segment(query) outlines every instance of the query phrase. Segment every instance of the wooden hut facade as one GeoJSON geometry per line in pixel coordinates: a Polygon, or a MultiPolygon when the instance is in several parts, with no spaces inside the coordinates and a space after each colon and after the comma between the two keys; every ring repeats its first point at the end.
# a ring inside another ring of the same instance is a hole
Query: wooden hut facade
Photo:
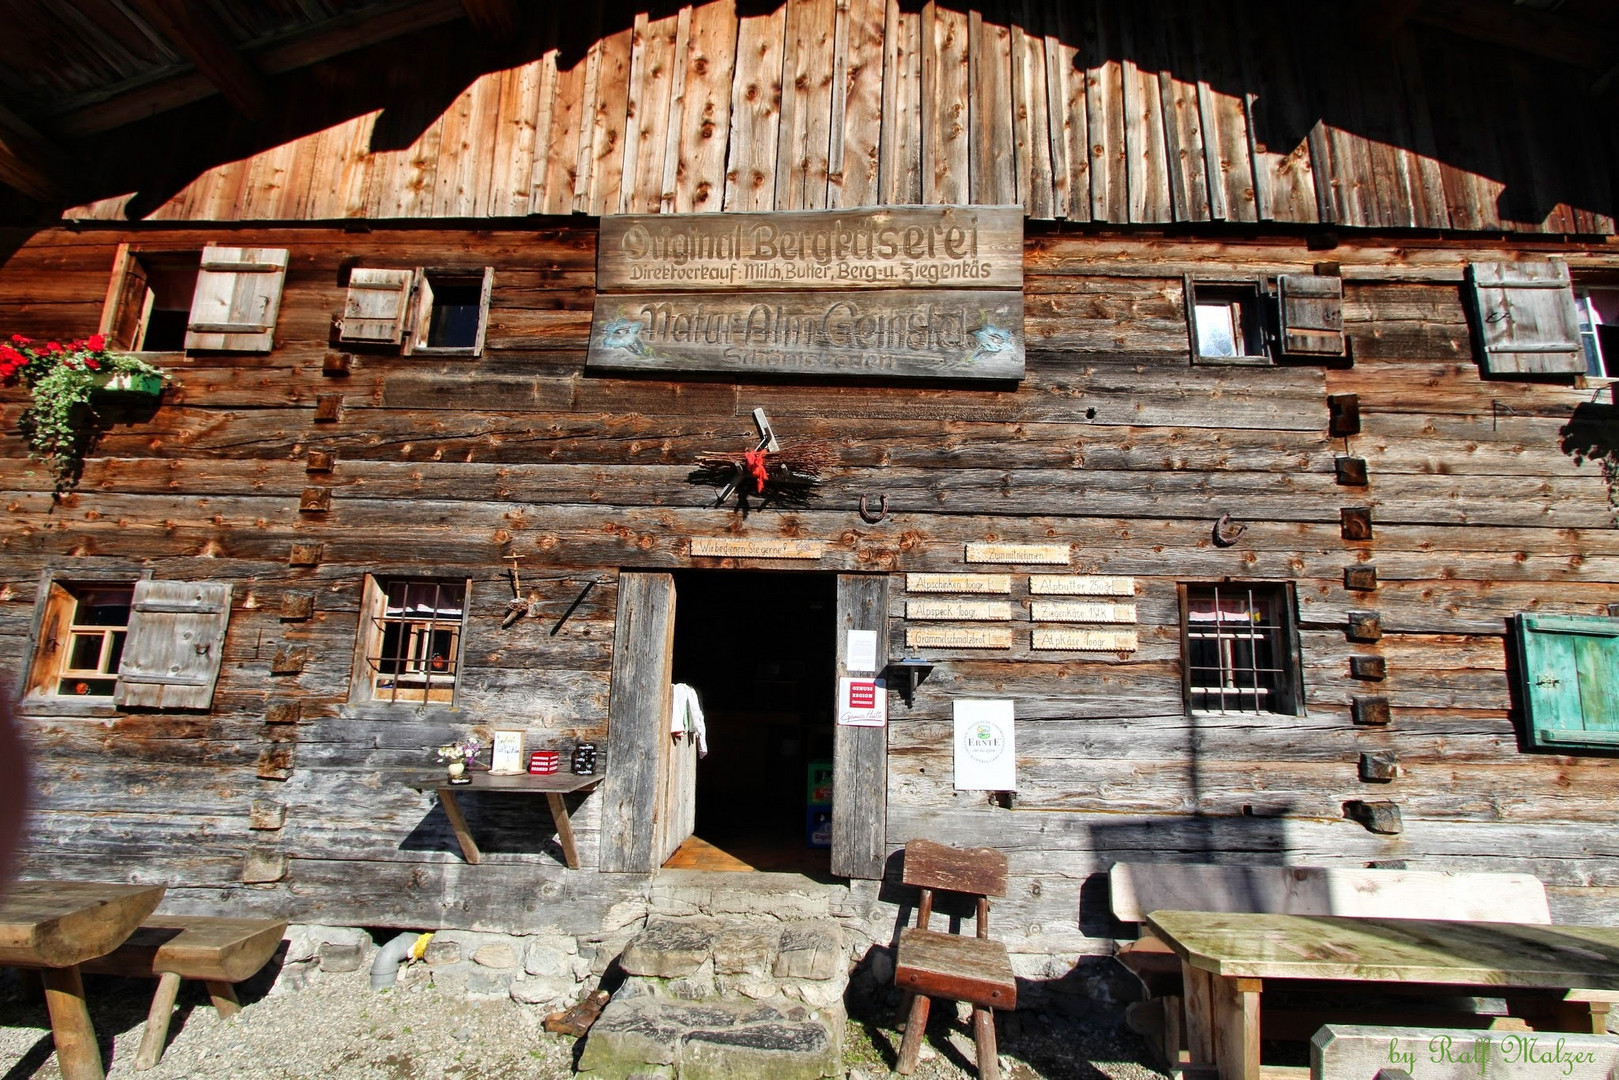
{"type": "Polygon", "coordinates": [[[1029,973],[1113,948],[1099,874],[1120,860],[1517,870],[1542,878],[1560,921],[1614,922],[1619,565],[1615,416],[1619,299],[1611,50],[1619,24],[1595,2],[1286,6],[1261,2],[909,4],[868,0],[598,8],[576,20],[494,2],[216,4],[192,21],[157,0],[49,23],[56,4],[11,5],[8,49],[49,62],[1,65],[12,222],[0,279],[0,331],[59,341],[100,332],[175,376],[156,406],[111,405],[76,486],[60,496],[18,432],[27,392],[6,390],[0,648],[35,772],[25,874],[163,882],[175,908],[253,910],[324,924],[600,933],[647,903],[695,837],[745,863],[833,880],[882,940],[895,912],[880,884],[893,852],[914,836],[1007,851],[1014,879],[997,924],[1029,973]],[[510,728],[532,749],[596,744],[601,785],[568,799],[577,870],[542,802],[490,794],[460,800],[484,859],[468,863],[435,796],[414,789],[440,744],[510,728]],[[742,363],[692,318],[765,294],[893,315],[900,350],[935,336],[980,367],[849,363],[882,347],[812,327],[794,363],[742,363]],[[831,275],[865,264],[842,233],[899,228],[887,266],[982,265],[989,280],[674,281],[657,274],[714,260],[733,219],[810,237],[784,261],[831,275]],[[666,292],[691,350],[607,353],[611,318],[666,292]],[[962,787],[960,718],[1015,739],[1013,783],[962,787]],[[710,753],[698,763],[668,735],[671,682],[699,688],[710,753]],[[1010,338],[962,344],[989,316],[919,332],[951,299],[1003,306],[1010,338]],[[672,215],[645,279],[630,280],[625,215],[672,215]],[[882,675],[886,724],[853,725],[843,679],[882,675]],[[815,467],[753,484],[796,453],[815,467]]]}

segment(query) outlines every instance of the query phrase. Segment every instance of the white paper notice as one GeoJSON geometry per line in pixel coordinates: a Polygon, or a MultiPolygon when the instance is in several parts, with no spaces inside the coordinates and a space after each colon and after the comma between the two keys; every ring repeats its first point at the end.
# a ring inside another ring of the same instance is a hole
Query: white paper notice
{"type": "Polygon", "coordinates": [[[877,669],[877,631],[861,630],[848,630],[847,635],[846,658],[846,670],[852,673],[875,673],[877,669]]]}
{"type": "Polygon", "coordinates": [[[887,692],[884,680],[872,678],[853,678],[845,677],[839,680],[838,710],[837,721],[839,725],[879,727],[886,725],[887,692]]]}
{"type": "Polygon", "coordinates": [[[954,786],[957,790],[1016,791],[1014,704],[1013,700],[985,700],[963,699],[954,701],[954,786]]]}

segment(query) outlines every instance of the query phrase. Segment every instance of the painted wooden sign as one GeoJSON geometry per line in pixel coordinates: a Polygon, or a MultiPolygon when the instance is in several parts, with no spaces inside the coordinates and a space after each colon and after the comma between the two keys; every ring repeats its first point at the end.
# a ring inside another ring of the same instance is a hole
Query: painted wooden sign
{"type": "Polygon", "coordinates": [[[965,543],[964,560],[969,563],[1058,564],[1068,564],[1070,556],[1068,544],[965,543]]]}
{"type": "Polygon", "coordinates": [[[671,373],[705,371],[845,377],[928,378],[1010,381],[1024,377],[1022,209],[1017,207],[946,206],[767,213],[608,216],[602,219],[598,251],[597,290],[586,366],[597,370],[671,373]]]}
{"type": "Polygon", "coordinates": [[[1131,596],[1135,595],[1134,577],[1087,575],[1030,575],[1029,590],[1032,595],[1131,596]]]}
{"type": "Polygon", "coordinates": [[[1134,623],[1137,619],[1136,604],[1086,601],[1036,601],[1031,604],[1031,620],[1038,621],[1107,623],[1134,623]]]}
{"type": "Polygon", "coordinates": [[[748,558],[771,559],[819,559],[823,557],[826,542],[819,540],[754,539],[731,537],[692,537],[690,553],[692,557],[748,558]]]}
{"type": "Polygon", "coordinates": [[[990,288],[1021,291],[1023,279],[1023,208],[947,206],[763,213],[603,216],[600,227],[597,288],[602,291],[659,290],[734,292],[756,289],[865,289],[927,287],[990,288]]]}
{"type": "Polygon", "coordinates": [[[966,574],[910,573],[906,575],[906,588],[908,592],[925,593],[1000,594],[1009,594],[1011,589],[1011,576],[1006,574],[966,574]]]}
{"type": "Polygon", "coordinates": [[[1133,630],[1101,629],[1073,629],[1035,628],[1032,633],[1032,647],[1037,650],[1132,652],[1138,648],[1137,632],[1133,630]]]}
{"type": "Polygon", "coordinates": [[[913,648],[1011,649],[1012,635],[1010,629],[987,627],[913,627],[907,629],[907,646],[913,648]]]}
{"type": "Polygon", "coordinates": [[[1010,621],[1012,617],[1011,605],[1004,601],[922,600],[908,600],[906,604],[906,618],[914,620],[954,621],[1010,621]]]}
{"type": "Polygon", "coordinates": [[[597,294],[587,364],[598,369],[666,372],[704,371],[1015,380],[1024,374],[1023,305],[1021,292],[991,290],[937,290],[901,289],[878,292],[831,291],[597,294]]]}

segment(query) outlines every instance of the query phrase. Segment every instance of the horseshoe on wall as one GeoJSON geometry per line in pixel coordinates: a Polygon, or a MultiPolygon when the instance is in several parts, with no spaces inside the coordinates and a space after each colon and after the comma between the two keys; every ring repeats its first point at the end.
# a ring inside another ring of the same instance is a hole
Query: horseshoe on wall
{"type": "Polygon", "coordinates": [[[863,521],[872,524],[880,523],[888,515],[888,501],[887,494],[880,495],[879,510],[874,514],[868,507],[868,497],[864,495],[861,496],[859,504],[859,513],[863,521]]]}

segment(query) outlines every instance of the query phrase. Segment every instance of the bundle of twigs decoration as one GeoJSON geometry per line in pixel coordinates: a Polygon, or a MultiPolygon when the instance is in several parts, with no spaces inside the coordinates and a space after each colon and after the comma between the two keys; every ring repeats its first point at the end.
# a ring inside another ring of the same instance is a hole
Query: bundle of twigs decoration
{"type": "Polygon", "coordinates": [[[716,504],[723,502],[734,492],[780,503],[802,505],[808,501],[811,487],[820,482],[821,472],[835,460],[831,446],[824,442],[805,442],[772,452],[763,448],[742,453],[704,454],[699,457],[696,470],[689,477],[692,482],[710,484],[722,489],[716,504]]]}

